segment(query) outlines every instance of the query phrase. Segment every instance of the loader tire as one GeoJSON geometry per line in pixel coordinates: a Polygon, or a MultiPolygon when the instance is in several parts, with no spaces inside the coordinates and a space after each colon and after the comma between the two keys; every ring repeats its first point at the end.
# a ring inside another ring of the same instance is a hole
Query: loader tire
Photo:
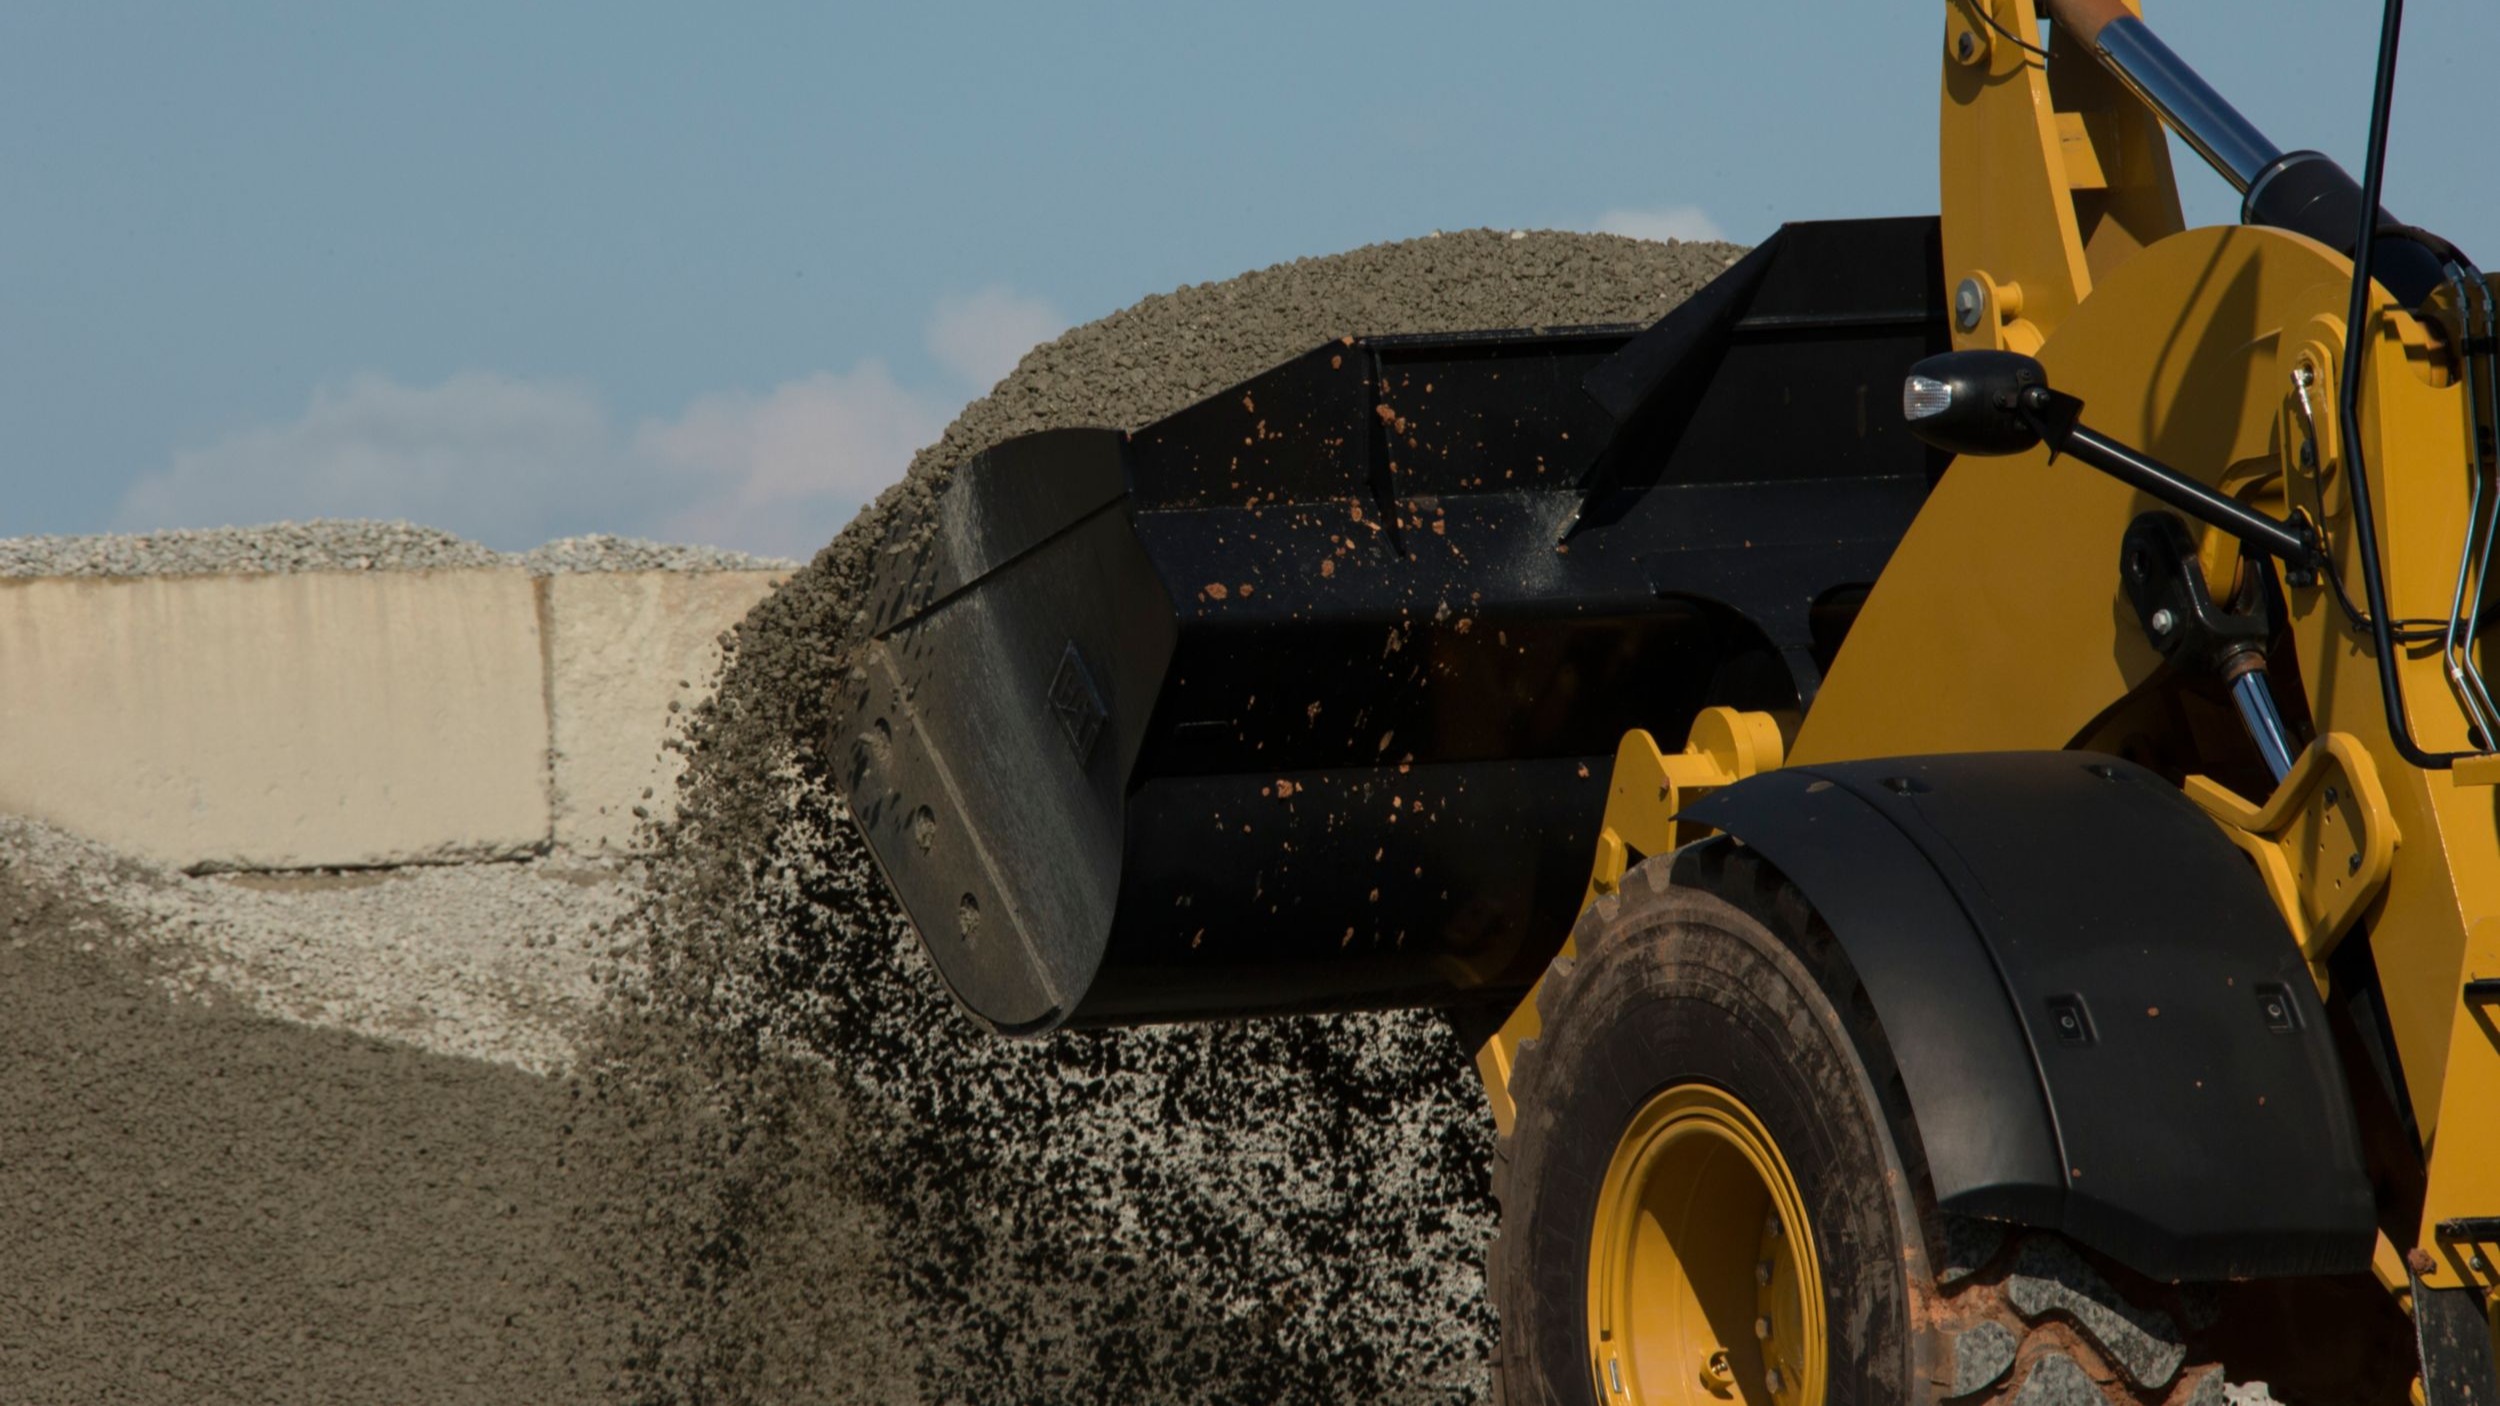
{"type": "Polygon", "coordinates": [[[1510,1087],[1517,1117],[1497,1146],[1493,1184],[1502,1219],[1488,1262],[1489,1293],[1500,1323],[1492,1381],[1500,1406],[1887,1406],[1950,1401],[1971,1406],[2260,1406],[2267,1401],[2402,1402],[2410,1372],[2401,1317],[2368,1279],[2207,1288],[2154,1285],[2051,1234],[1939,1214],[1910,1109],[1876,1016],[1838,944],[1795,888],[1752,852],[1721,838],[1633,868],[1615,893],[1591,906],[1538,993],[1541,1034],[1521,1048],[1510,1087]]]}
{"type": "Polygon", "coordinates": [[[1900,1261],[1924,1256],[1911,1184],[1870,1075],[1837,1008],[1801,955],[1760,919],[1720,894],[1669,882],[1669,863],[1651,858],[1584,914],[1574,932],[1575,957],[1558,963],[1538,991],[1542,1034],[1520,1054],[1512,1084],[1517,1119],[1497,1151],[1494,1184],[1503,1217],[1488,1269],[1500,1326],[1496,1397],[1507,1406],[1745,1400],[1751,1406],[1898,1401],[1918,1371],[1917,1319],[1900,1261]],[[1642,1201],[1656,1240],[1641,1242],[1642,1201]]]}

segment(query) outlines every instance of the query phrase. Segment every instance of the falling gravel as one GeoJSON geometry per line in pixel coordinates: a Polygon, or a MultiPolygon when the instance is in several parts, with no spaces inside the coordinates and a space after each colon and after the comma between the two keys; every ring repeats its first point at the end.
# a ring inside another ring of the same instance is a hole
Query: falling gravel
{"type": "Polygon", "coordinates": [[[1468,1056],[1437,1017],[1403,1014],[1056,1035],[1026,1044],[985,1038],[952,1007],[882,885],[830,782],[820,745],[857,630],[871,546],[922,518],[953,470],[991,443],[1036,429],[1152,421],[1338,335],[1650,321],[1743,253],[1728,244],[1657,244],[1605,236],[1477,231],[1369,247],[1155,296],[1036,350],[736,632],[718,696],[690,724],[679,818],[657,831],[652,896],[632,922],[643,943],[586,1058],[588,1100],[631,1140],[616,1194],[632,1204],[587,1216],[593,1227],[630,1219],[647,1232],[599,1250],[637,1315],[628,1394],[643,1401],[869,1400],[1456,1402],[1481,1399],[1490,1326],[1481,1294],[1490,1134],[1468,1056]]]}

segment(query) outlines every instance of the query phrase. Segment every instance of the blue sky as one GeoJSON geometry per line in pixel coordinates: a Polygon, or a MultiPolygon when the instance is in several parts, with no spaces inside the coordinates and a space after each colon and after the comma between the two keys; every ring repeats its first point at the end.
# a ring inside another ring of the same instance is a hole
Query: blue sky
{"type": "MultiPolygon", "coordinates": [[[[0,535],[146,528],[323,515],[407,516],[513,548],[566,532],[623,531],[805,553],[1033,340],[1173,285],[1366,242],[1464,226],[1714,230],[1752,240],[1786,219],[1932,210],[1939,4],[1789,3],[1074,5],[154,5],[13,0],[0,29],[0,535]]],[[[2348,0],[2173,0],[2150,11],[2162,32],[2280,142],[2357,154],[2377,7],[2348,0]]],[[[2476,56],[2491,53],[2500,17],[2478,0],[2415,0],[2389,204],[2500,262],[2500,186],[2487,155],[2496,114],[2476,56]]],[[[2193,217],[2228,218],[2226,191],[2182,159],[2193,217]]]]}

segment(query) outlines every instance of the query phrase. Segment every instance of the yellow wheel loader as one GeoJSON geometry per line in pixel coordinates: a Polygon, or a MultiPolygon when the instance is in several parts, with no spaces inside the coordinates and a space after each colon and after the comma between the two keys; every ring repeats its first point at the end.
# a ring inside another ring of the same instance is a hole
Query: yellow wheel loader
{"type": "Polygon", "coordinates": [[[2384,212],[2380,190],[2402,11],[2388,0],[2364,173],[2270,142],[2119,0],[1950,0],[1943,6],[1940,216],[1788,225],[1657,324],[1338,340],[1150,426],[1031,434],[974,460],[887,550],[833,743],[855,817],[961,1004],[997,1031],[1431,1005],[1471,1032],[1497,1127],[1496,1392],[1511,1405],[2376,1401],[2491,1406],[2500,1215],[2500,694],[2483,637],[2500,526],[2500,302],[2463,251],[2384,212]],[[2184,228],[2166,131],[2241,193],[2236,226],[2184,228]]]}

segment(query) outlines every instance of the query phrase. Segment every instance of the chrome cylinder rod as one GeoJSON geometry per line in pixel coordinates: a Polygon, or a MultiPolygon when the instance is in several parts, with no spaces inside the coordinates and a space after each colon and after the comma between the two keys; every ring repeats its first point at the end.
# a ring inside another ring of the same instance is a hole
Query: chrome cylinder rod
{"type": "MultiPolygon", "coordinates": [[[[2350,256],[2362,252],[2355,235],[2365,203],[2360,183],[2324,154],[2308,150],[2283,151],[2252,125],[2129,9],[2127,0],[2045,0],[2062,30],[2094,57],[2241,194],[2241,222],[2304,234],[2350,256]]],[[[2416,306],[2443,281],[2437,244],[2409,237],[2373,240],[2374,255],[2364,261],[2372,277],[2407,306],[2416,306]]],[[[2379,223],[2394,222],[2381,209],[2379,223]]]]}
{"type": "Polygon", "coordinates": [[[2287,731],[2273,700],[2264,668],[2252,668],[2240,674],[2230,685],[2234,701],[2245,725],[2258,748],[2273,780],[2280,782],[2289,772],[2293,759],[2287,731]]]}
{"type": "Polygon", "coordinates": [[[2047,0],[2055,19],[2240,193],[2244,195],[2284,154],[2119,0],[2047,0]]]}
{"type": "Polygon", "coordinates": [[[2092,43],[2098,59],[2242,195],[2285,154],[2217,92],[2143,22],[2130,16],[2105,23],[2092,43]]]}

